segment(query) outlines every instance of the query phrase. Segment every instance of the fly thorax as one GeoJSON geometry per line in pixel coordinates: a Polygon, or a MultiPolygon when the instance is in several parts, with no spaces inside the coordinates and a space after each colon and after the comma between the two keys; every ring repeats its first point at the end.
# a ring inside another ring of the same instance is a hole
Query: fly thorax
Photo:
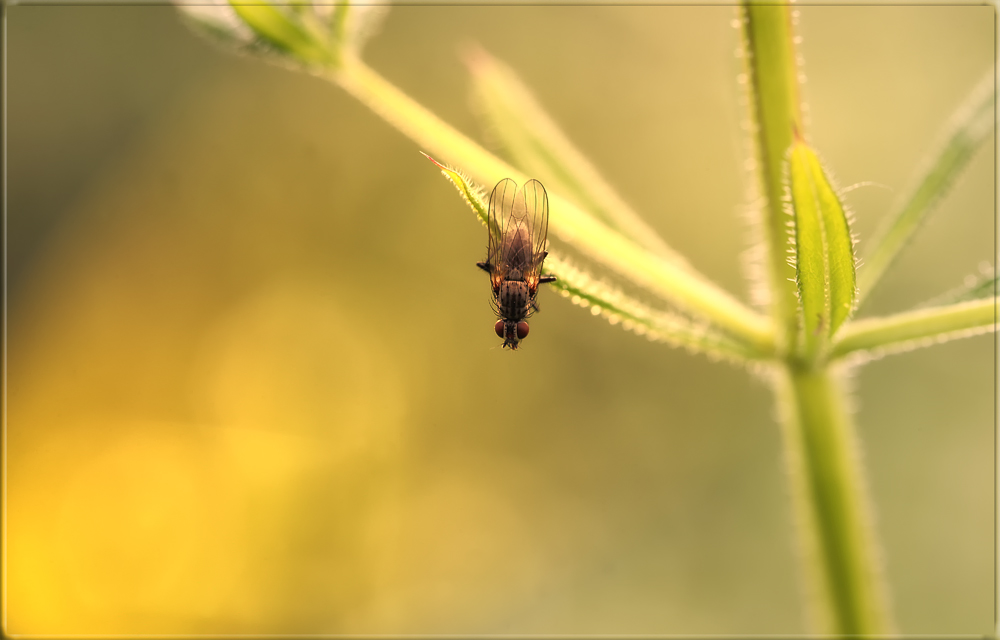
{"type": "Polygon", "coordinates": [[[515,281],[505,280],[500,284],[497,302],[500,311],[504,318],[511,320],[520,320],[526,316],[529,300],[529,293],[527,283],[520,281],[515,281]]]}

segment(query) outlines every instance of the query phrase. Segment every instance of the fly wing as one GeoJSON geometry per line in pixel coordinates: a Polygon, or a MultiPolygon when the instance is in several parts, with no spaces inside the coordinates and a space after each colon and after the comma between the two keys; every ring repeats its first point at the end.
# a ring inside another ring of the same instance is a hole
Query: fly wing
{"type": "Polygon", "coordinates": [[[517,226],[513,216],[518,194],[517,189],[517,183],[508,177],[497,183],[490,195],[489,228],[490,232],[490,239],[486,259],[490,264],[490,273],[494,280],[494,284],[498,284],[497,278],[505,278],[510,268],[510,243],[508,237],[512,228],[517,226]]]}
{"type": "Polygon", "coordinates": [[[512,216],[517,190],[517,184],[512,179],[505,179],[496,184],[490,196],[488,216],[489,237],[487,261],[491,268],[491,279],[495,287],[499,285],[499,281],[505,276],[508,269],[504,256],[505,250],[504,238],[512,216]]]}
{"type": "Polygon", "coordinates": [[[533,252],[531,227],[532,221],[532,213],[527,209],[524,189],[518,189],[509,216],[506,220],[503,231],[502,261],[509,269],[509,277],[514,280],[523,281],[531,270],[533,261],[533,252]]]}
{"type": "Polygon", "coordinates": [[[538,180],[531,180],[524,185],[522,190],[525,215],[530,232],[531,255],[525,279],[530,282],[532,286],[536,285],[540,276],[545,255],[547,240],[548,216],[548,202],[546,190],[538,180]]]}

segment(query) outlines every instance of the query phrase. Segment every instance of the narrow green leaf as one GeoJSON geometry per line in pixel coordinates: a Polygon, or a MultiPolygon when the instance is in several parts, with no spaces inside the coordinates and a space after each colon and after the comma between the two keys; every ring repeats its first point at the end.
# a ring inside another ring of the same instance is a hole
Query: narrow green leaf
{"type": "Polygon", "coordinates": [[[240,0],[230,0],[230,4],[238,16],[261,38],[279,50],[289,53],[301,62],[308,64],[331,63],[334,58],[332,50],[317,35],[314,30],[309,28],[291,10],[285,10],[274,5],[265,3],[245,4],[240,0]]]}
{"type": "Polygon", "coordinates": [[[990,137],[995,125],[995,76],[991,70],[977,85],[947,124],[934,151],[923,164],[911,188],[906,191],[876,233],[863,260],[864,267],[859,274],[859,289],[862,300],[874,288],[881,277],[929,214],[949,191],[975,154],[990,137]]]}
{"type": "Polygon", "coordinates": [[[967,275],[962,285],[944,293],[921,304],[916,308],[925,308],[935,306],[941,306],[961,302],[996,296],[1000,282],[994,269],[987,262],[981,266],[979,275],[967,275]]]}
{"type": "Polygon", "coordinates": [[[513,70],[480,48],[469,49],[465,57],[472,76],[474,102],[480,115],[485,119],[492,134],[511,156],[513,163],[529,175],[535,176],[570,199],[606,224],[642,246],[680,265],[687,265],[686,260],[670,247],[616,192],[552,120],[529,89],[513,70]]]}
{"type": "Polygon", "coordinates": [[[854,242],[849,225],[849,217],[838,195],[815,153],[808,149],[807,161],[810,165],[823,226],[829,277],[830,328],[829,335],[835,334],[841,326],[852,314],[855,306],[856,292],[856,262],[854,250],[854,242]]]}
{"type": "MultiPolygon", "coordinates": [[[[705,324],[699,325],[680,315],[656,310],[629,297],[618,290],[596,279],[550,251],[545,263],[545,271],[558,277],[552,286],[578,305],[591,308],[592,312],[641,335],[676,346],[682,346],[690,350],[735,361],[758,360],[769,358],[772,354],[769,350],[745,343],[705,324]]],[[[441,170],[443,174],[456,188],[461,196],[484,225],[488,225],[488,202],[483,190],[459,172],[443,165],[427,155],[423,154],[441,170]]]]}
{"type": "Polygon", "coordinates": [[[789,152],[789,183],[794,226],[796,277],[802,316],[802,343],[804,356],[814,357],[853,312],[856,288],[853,244],[846,213],[818,158],[811,148],[802,141],[797,141],[789,152]]]}
{"type": "Polygon", "coordinates": [[[827,266],[819,201],[807,156],[809,149],[803,144],[796,144],[792,149],[789,160],[790,189],[794,220],[794,236],[796,279],[799,297],[802,326],[801,339],[801,349],[805,355],[811,357],[816,354],[823,342],[824,335],[830,323],[830,317],[827,266]]]}
{"type": "Polygon", "coordinates": [[[488,202],[483,191],[468,178],[457,171],[441,164],[425,153],[421,152],[424,156],[438,167],[446,178],[453,183],[464,200],[470,207],[484,225],[489,224],[488,202]]]}
{"type": "Polygon", "coordinates": [[[943,306],[914,310],[889,316],[854,321],[847,325],[833,346],[830,357],[837,358],[855,353],[865,359],[877,358],[885,354],[910,350],[960,338],[996,331],[996,298],[990,297],[943,306]]]}
{"type": "Polygon", "coordinates": [[[993,277],[984,279],[969,288],[961,294],[955,297],[955,301],[965,301],[993,297],[997,296],[998,284],[998,278],[994,275],[993,277]]]}

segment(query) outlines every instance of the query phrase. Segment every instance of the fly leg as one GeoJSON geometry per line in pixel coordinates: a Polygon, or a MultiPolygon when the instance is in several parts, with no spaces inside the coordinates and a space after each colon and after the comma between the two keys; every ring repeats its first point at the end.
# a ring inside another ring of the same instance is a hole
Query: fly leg
{"type": "MultiPolygon", "coordinates": [[[[539,284],[544,283],[548,283],[556,281],[558,279],[554,276],[548,275],[541,275],[538,280],[539,284]]],[[[540,267],[542,263],[547,256],[549,252],[547,251],[543,251],[537,261],[537,263],[540,267]]]]}
{"type": "Polygon", "coordinates": [[[492,268],[492,266],[487,262],[478,262],[477,261],[476,266],[485,271],[489,273],[491,272],[492,268]]]}
{"type": "MultiPolygon", "coordinates": [[[[539,277],[538,282],[540,284],[545,283],[549,283],[553,282],[557,280],[556,276],[547,275],[543,275],[539,277]]],[[[534,312],[538,312],[539,308],[536,301],[533,298],[530,305],[534,312]]]]}

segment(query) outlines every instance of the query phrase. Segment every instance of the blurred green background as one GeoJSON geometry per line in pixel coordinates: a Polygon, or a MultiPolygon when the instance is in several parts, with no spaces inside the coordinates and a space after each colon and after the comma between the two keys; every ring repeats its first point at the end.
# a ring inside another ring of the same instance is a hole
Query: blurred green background
{"type": "MultiPolygon", "coordinates": [[[[779,436],[766,386],[743,371],[638,338],[546,291],[523,350],[503,353],[493,332],[486,278],[472,264],[484,257],[486,232],[415,146],[332,84],[217,50],[188,30],[171,7],[8,6],[8,294],[6,632],[27,634],[108,633],[799,633],[805,630],[779,436]]],[[[409,7],[394,7],[364,55],[375,69],[464,132],[484,139],[468,105],[468,78],[456,52],[476,41],[520,73],[549,111],[634,207],[699,269],[746,300],[743,154],[732,7],[409,7]]],[[[993,337],[983,336],[873,362],[855,376],[857,418],[900,631],[925,634],[990,633],[993,617],[993,337]]],[[[867,187],[849,193],[862,246],[952,110],[993,65],[994,10],[967,7],[804,7],[800,18],[813,140],[842,186],[872,180],[896,190],[867,187]]],[[[954,287],[993,255],[993,150],[990,144],[860,313],[899,311],[954,287]]]]}

